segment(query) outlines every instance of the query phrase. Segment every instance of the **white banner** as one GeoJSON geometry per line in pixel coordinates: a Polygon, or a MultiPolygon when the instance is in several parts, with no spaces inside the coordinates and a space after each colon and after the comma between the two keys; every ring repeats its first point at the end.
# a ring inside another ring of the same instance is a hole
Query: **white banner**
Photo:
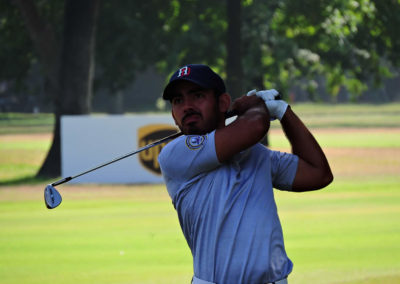
{"type": "MultiPolygon", "coordinates": [[[[147,115],[85,115],[63,116],[61,120],[61,141],[62,173],[63,177],[73,176],[133,151],[176,132],[177,129],[171,116],[167,114],[163,115],[145,114],[147,115]]],[[[157,159],[160,151],[164,145],[159,145],[87,174],[72,180],[71,183],[114,183],[118,184],[139,183],[163,183],[157,159]]]]}

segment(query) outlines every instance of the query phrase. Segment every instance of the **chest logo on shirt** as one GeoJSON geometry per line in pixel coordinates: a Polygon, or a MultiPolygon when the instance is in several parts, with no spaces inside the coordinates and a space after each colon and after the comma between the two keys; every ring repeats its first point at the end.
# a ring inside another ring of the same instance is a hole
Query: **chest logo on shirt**
{"type": "Polygon", "coordinates": [[[186,139],[186,145],[189,149],[193,150],[196,150],[202,147],[204,144],[206,140],[207,136],[192,135],[188,135],[186,139]]]}

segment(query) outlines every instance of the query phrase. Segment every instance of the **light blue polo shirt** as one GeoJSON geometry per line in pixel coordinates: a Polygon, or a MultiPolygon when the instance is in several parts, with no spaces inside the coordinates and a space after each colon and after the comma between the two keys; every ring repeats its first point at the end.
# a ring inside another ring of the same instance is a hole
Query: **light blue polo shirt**
{"type": "Polygon", "coordinates": [[[259,143],[237,155],[228,162],[220,163],[215,154],[215,131],[203,136],[182,136],[172,141],[164,147],[159,156],[160,165],[168,192],[177,211],[181,227],[193,256],[194,275],[198,278],[219,284],[228,283],[265,283],[281,280],[291,272],[293,265],[285,251],[282,231],[273,194],[273,187],[284,190],[290,190],[297,170],[298,157],[294,155],[270,150],[259,143]]]}

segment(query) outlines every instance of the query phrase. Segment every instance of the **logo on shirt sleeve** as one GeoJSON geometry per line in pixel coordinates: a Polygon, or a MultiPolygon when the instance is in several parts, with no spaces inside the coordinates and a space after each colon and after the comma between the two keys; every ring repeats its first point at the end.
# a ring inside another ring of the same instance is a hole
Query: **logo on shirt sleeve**
{"type": "Polygon", "coordinates": [[[192,150],[196,150],[202,147],[204,144],[206,140],[207,136],[189,135],[186,139],[186,144],[188,148],[192,150]]]}

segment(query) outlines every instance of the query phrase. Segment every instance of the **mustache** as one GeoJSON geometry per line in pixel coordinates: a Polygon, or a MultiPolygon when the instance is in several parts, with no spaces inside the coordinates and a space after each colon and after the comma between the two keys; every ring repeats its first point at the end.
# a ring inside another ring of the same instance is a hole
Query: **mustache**
{"type": "Polygon", "coordinates": [[[189,111],[191,112],[186,113],[182,119],[182,123],[184,123],[185,119],[186,119],[191,116],[194,115],[199,115],[201,118],[202,116],[200,112],[193,111],[189,111]]]}

